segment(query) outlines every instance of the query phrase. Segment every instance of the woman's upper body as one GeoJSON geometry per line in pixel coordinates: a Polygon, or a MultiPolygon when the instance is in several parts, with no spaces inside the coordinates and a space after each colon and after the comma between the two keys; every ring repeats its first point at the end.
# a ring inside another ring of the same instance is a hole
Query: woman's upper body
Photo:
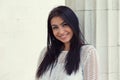
{"type": "Polygon", "coordinates": [[[65,6],[58,6],[51,11],[48,17],[48,26],[47,31],[48,29],[47,45],[47,49],[42,53],[46,53],[45,54],[42,58],[38,68],[36,76],[41,80],[98,80],[98,66],[96,54],[96,51],[94,47],[90,45],[86,45],[84,37],[81,32],[78,19],[74,12],[69,8],[65,6]]]}
{"type": "MultiPolygon", "coordinates": [[[[75,74],[74,72],[70,75],[66,74],[65,69],[64,71],[65,58],[68,52],[69,51],[62,51],[59,57],[58,56],[58,61],[56,65],[53,67],[52,71],[50,70],[52,69],[50,69],[42,75],[39,79],[40,80],[98,80],[98,60],[96,50],[92,45],[84,45],[83,47],[82,45],[81,54],[81,61],[79,65],[80,65],[78,70],[75,74]]],[[[44,57],[46,49],[45,49],[41,52],[40,61],[39,59],[39,64],[41,63],[44,57]]]]}

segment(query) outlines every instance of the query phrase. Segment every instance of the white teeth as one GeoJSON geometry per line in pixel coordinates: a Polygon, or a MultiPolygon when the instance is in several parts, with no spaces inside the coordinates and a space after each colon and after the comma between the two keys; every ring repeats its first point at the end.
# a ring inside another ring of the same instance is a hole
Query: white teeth
{"type": "Polygon", "coordinates": [[[65,38],[67,36],[64,35],[62,36],[61,37],[61,38],[65,38]]]}
{"type": "Polygon", "coordinates": [[[67,35],[67,33],[65,34],[59,37],[64,38],[67,36],[67,35]]]}

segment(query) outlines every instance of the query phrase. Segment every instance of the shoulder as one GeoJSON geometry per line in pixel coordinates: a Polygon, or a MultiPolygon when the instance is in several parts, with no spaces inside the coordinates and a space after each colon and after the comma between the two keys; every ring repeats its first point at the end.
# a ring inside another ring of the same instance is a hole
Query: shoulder
{"type": "Polygon", "coordinates": [[[38,66],[39,66],[44,58],[45,54],[47,50],[47,47],[45,47],[41,50],[38,61],[38,66]]]}
{"type": "Polygon", "coordinates": [[[92,45],[83,45],[81,48],[81,55],[88,55],[94,51],[95,53],[96,51],[96,50],[94,46],[92,45]]]}
{"type": "Polygon", "coordinates": [[[96,50],[94,46],[92,45],[85,45],[81,47],[81,61],[84,62],[85,62],[87,58],[91,55],[96,55],[96,50]]]}
{"type": "Polygon", "coordinates": [[[41,51],[41,55],[45,54],[46,50],[47,52],[47,47],[44,47],[41,51]]]}
{"type": "Polygon", "coordinates": [[[95,50],[95,47],[92,45],[83,45],[81,48],[82,51],[86,51],[95,50]]]}
{"type": "Polygon", "coordinates": [[[40,54],[40,58],[43,58],[44,57],[47,50],[47,47],[45,47],[41,50],[40,54]]]}

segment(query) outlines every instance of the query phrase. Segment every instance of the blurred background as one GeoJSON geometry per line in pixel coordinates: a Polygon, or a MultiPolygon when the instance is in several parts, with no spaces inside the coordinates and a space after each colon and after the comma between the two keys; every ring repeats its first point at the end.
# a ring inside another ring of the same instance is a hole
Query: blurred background
{"type": "Polygon", "coordinates": [[[88,42],[96,47],[98,55],[99,55],[100,75],[100,80],[120,80],[120,27],[120,1],[118,0],[33,0],[0,0],[0,80],[34,80],[35,78],[35,74],[36,72],[38,59],[41,51],[46,45],[47,31],[47,18],[50,10],[59,5],[65,5],[70,7],[75,12],[79,19],[81,29],[85,37],[88,42]]]}

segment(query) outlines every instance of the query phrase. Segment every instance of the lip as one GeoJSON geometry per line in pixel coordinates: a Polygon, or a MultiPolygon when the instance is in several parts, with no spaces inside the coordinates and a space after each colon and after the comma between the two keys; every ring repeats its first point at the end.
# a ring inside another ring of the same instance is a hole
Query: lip
{"type": "Polygon", "coordinates": [[[60,36],[60,38],[64,38],[68,35],[62,35],[64,36],[60,36]]]}
{"type": "Polygon", "coordinates": [[[60,39],[65,39],[68,35],[68,33],[64,34],[58,37],[62,38],[60,39]]]}

